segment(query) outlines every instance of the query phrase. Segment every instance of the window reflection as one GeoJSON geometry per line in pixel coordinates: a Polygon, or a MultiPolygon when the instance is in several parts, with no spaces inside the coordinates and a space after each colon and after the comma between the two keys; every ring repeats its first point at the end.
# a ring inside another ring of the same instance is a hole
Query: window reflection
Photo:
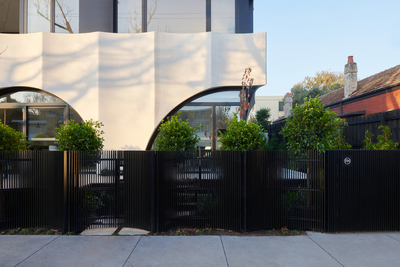
{"type": "Polygon", "coordinates": [[[45,140],[45,141],[49,140],[53,140],[55,137],[57,132],[56,128],[59,128],[64,121],[64,108],[28,108],[28,114],[27,118],[28,120],[28,140],[36,141],[45,140]]]}
{"type": "Polygon", "coordinates": [[[54,97],[42,93],[27,91],[22,91],[18,92],[5,95],[0,98],[0,103],[63,103],[63,101],[54,97]]]}
{"type": "Polygon", "coordinates": [[[0,117],[1,123],[2,123],[18,131],[23,132],[23,111],[20,107],[16,109],[0,109],[0,117]]]}
{"type": "Polygon", "coordinates": [[[55,0],[55,32],[60,33],[78,33],[79,29],[79,0],[55,0]]]}
{"type": "Polygon", "coordinates": [[[240,98],[239,97],[239,91],[226,91],[224,92],[220,92],[207,95],[194,100],[193,102],[238,102],[240,98]]]}
{"type": "Polygon", "coordinates": [[[213,32],[235,33],[235,0],[219,0],[217,1],[211,1],[211,16],[212,20],[211,27],[213,32]]]}
{"type": "Polygon", "coordinates": [[[189,125],[192,127],[196,127],[195,133],[201,139],[198,145],[204,147],[211,147],[212,123],[212,107],[194,106],[185,106],[179,111],[181,112],[180,116],[183,121],[188,120],[189,125]]]}
{"type": "Polygon", "coordinates": [[[185,33],[206,32],[206,0],[187,0],[183,1],[179,0],[171,0],[167,1],[157,0],[148,0],[148,9],[147,16],[148,24],[147,31],[173,32],[174,33],[185,33]]]}
{"type": "Polygon", "coordinates": [[[142,32],[142,6],[141,4],[142,0],[118,0],[118,33],[138,33],[142,32]]]}
{"type": "Polygon", "coordinates": [[[27,27],[28,25],[27,31],[28,33],[39,32],[50,32],[51,27],[50,26],[50,7],[51,9],[50,2],[52,0],[27,0],[28,4],[27,8],[28,12],[28,16],[27,21],[28,19],[27,27]]]}

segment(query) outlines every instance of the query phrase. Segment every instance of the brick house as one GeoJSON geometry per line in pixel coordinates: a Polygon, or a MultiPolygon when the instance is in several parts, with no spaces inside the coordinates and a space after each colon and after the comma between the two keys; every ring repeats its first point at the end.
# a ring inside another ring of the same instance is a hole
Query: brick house
{"type": "Polygon", "coordinates": [[[320,97],[322,103],[343,118],[347,118],[356,116],[373,114],[400,109],[400,65],[391,68],[361,80],[357,81],[357,66],[350,55],[348,62],[345,66],[345,86],[339,89],[320,97]]]}

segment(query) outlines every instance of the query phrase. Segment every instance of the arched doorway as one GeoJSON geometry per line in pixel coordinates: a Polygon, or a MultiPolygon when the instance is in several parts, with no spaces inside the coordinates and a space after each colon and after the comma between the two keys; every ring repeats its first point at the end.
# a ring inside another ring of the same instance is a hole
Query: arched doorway
{"type": "Polygon", "coordinates": [[[0,117],[1,123],[5,124],[16,130],[25,134],[30,144],[30,149],[35,150],[46,150],[50,148],[54,148],[55,142],[55,137],[57,130],[62,124],[67,122],[72,118],[76,123],[83,120],[76,111],[64,101],[52,95],[38,89],[22,87],[0,89],[0,117]]]}

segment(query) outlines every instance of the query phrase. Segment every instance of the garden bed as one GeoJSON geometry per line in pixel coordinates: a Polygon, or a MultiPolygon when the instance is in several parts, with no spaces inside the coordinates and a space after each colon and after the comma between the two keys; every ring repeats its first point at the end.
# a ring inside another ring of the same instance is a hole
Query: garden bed
{"type": "Polygon", "coordinates": [[[62,235],[62,232],[59,231],[54,229],[40,228],[17,228],[15,229],[6,229],[0,230],[0,235],[62,235]]]}
{"type": "Polygon", "coordinates": [[[270,230],[261,230],[241,233],[230,230],[219,229],[205,228],[206,229],[198,228],[178,228],[163,232],[152,233],[149,235],[172,236],[198,236],[207,235],[230,236],[289,236],[306,235],[306,231],[296,230],[290,230],[285,227],[283,227],[279,230],[274,229],[270,230]]]}

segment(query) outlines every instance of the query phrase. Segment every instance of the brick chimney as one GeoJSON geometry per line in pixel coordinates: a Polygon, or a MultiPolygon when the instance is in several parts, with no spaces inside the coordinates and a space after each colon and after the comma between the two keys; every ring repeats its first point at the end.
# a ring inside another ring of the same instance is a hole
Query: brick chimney
{"type": "Polygon", "coordinates": [[[356,90],[357,90],[357,65],[353,60],[353,56],[349,56],[348,58],[348,62],[345,66],[344,71],[344,98],[348,98],[351,93],[356,90]]]}
{"type": "Polygon", "coordinates": [[[287,93],[284,100],[284,113],[285,118],[289,117],[290,113],[290,112],[292,108],[293,99],[292,98],[291,93],[287,93]]]}

